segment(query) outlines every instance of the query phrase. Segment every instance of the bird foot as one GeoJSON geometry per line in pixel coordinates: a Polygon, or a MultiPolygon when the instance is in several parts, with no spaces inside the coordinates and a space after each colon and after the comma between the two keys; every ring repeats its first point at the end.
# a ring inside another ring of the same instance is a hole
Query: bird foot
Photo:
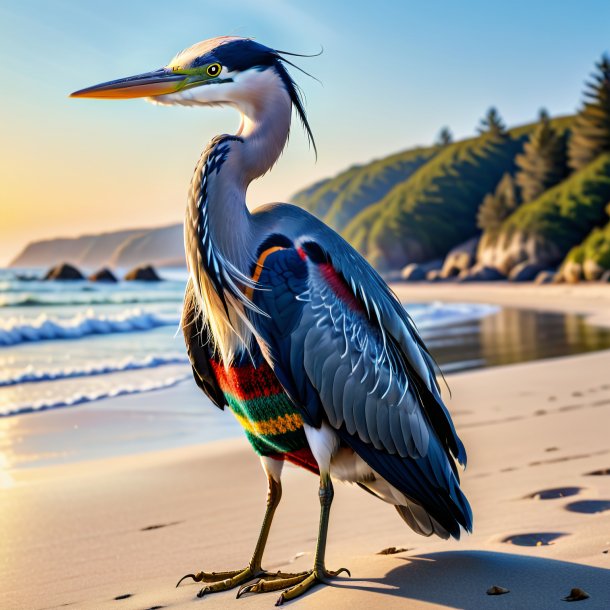
{"type": "Polygon", "coordinates": [[[332,585],[332,578],[333,578],[344,572],[351,576],[349,569],[343,568],[336,571],[328,571],[324,568],[314,568],[313,570],[293,575],[276,575],[273,579],[266,578],[262,578],[251,584],[245,584],[238,589],[237,598],[248,593],[261,593],[281,590],[287,588],[280,596],[276,602],[276,606],[280,606],[286,601],[294,599],[307,591],[316,584],[323,584],[332,585]]]}
{"type": "Polygon", "coordinates": [[[225,591],[242,585],[255,578],[260,578],[272,582],[276,579],[284,579],[303,578],[310,572],[294,573],[288,573],[279,571],[275,572],[271,572],[260,569],[254,569],[250,566],[242,570],[216,572],[200,572],[183,576],[178,582],[176,588],[181,584],[183,580],[190,578],[195,582],[202,582],[207,584],[198,592],[197,597],[201,598],[210,593],[225,591]]]}

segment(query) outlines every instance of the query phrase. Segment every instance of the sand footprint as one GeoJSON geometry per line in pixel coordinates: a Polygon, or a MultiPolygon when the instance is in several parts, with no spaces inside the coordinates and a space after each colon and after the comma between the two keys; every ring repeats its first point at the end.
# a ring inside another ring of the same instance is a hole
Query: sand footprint
{"type": "Polygon", "coordinates": [[[610,500],[582,500],[569,503],[564,507],[567,511],[588,514],[595,514],[610,511],[610,500]]]}
{"type": "Polygon", "coordinates": [[[558,539],[569,534],[561,532],[535,532],[533,533],[527,533],[512,535],[504,538],[500,541],[502,542],[519,546],[527,546],[532,547],[552,545],[558,539]]]}
{"type": "Polygon", "coordinates": [[[563,498],[576,495],[582,491],[583,487],[574,486],[570,487],[563,487],[547,489],[539,491],[526,495],[524,499],[545,500],[563,498]]]}

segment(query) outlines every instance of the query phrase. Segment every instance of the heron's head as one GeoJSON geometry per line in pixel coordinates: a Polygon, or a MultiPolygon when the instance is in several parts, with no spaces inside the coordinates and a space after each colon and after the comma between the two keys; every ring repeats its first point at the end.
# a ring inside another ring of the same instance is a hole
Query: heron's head
{"type": "Polygon", "coordinates": [[[74,92],[71,97],[118,99],[143,97],[154,103],[165,105],[233,105],[248,115],[250,109],[263,106],[269,103],[273,93],[280,90],[287,96],[297,112],[311,140],[312,138],[299,90],[283,64],[290,63],[283,55],[289,54],[269,48],[251,39],[236,37],[219,37],[200,42],[179,53],[164,67],[153,71],[103,83],[74,92]]]}

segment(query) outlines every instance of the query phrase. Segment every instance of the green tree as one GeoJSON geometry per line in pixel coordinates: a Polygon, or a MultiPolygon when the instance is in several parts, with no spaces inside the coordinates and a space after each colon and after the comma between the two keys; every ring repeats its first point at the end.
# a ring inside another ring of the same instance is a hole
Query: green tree
{"type": "Polygon", "coordinates": [[[496,138],[503,138],[507,136],[506,126],[503,121],[499,113],[495,107],[491,107],[480,122],[478,129],[478,133],[482,135],[490,135],[496,138]]]}
{"type": "Polygon", "coordinates": [[[515,177],[515,181],[520,188],[523,202],[533,201],[545,191],[561,181],[567,175],[566,152],[566,144],[565,137],[557,133],[552,127],[548,113],[543,108],[540,112],[540,121],[525,144],[523,153],[516,156],[516,164],[519,169],[515,177]]]}
{"type": "Polygon", "coordinates": [[[585,88],[583,105],[574,122],[572,133],[569,143],[569,164],[572,169],[579,170],[591,162],[602,153],[610,150],[610,58],[605,54],[596,65],[596,70],[592,75],[592,80],[586,83],[585,88]]]}
{"type": "Polygon", "coordinates": [[[437,137],[436,145],[443,147],[453,143],[453,135],[449,127],[445,126],[440,131],[437,137]]]}
{"type": "Polygon", "coordinates": [[[490,193],[485,196],[477,214],[477,224],[479,228],[485,231],[493,232],[498,230],[505,219],[516,210],[520,203],[519,193],[514,179],[510,173],[505,173],[499,182],[494,193],[490,193]]]}

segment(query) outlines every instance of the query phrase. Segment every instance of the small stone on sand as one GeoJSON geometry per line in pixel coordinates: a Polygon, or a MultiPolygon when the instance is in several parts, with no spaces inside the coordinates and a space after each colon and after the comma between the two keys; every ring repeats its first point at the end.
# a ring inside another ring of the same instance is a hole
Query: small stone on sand
{"type": "Polygon", "coordinates": [[[399,547],[389,547],[382,550],[377,553],[379,555],[391,555],[407,551],[410,549],[399,547]]]}
{"type": "Polygon", "coordinates": [[[570,602],[577,601],[581,601],[590,598],[590,595],[583,590],[579,588],[572,588],[569,595],[562,600],[570,602]]]}
{"type": "Polygon", "coordinates": [[[487,595],[501,595],[509,593],[510,591],[506,588],[495,585],[494,585],[486,591],[487,595]]]}

